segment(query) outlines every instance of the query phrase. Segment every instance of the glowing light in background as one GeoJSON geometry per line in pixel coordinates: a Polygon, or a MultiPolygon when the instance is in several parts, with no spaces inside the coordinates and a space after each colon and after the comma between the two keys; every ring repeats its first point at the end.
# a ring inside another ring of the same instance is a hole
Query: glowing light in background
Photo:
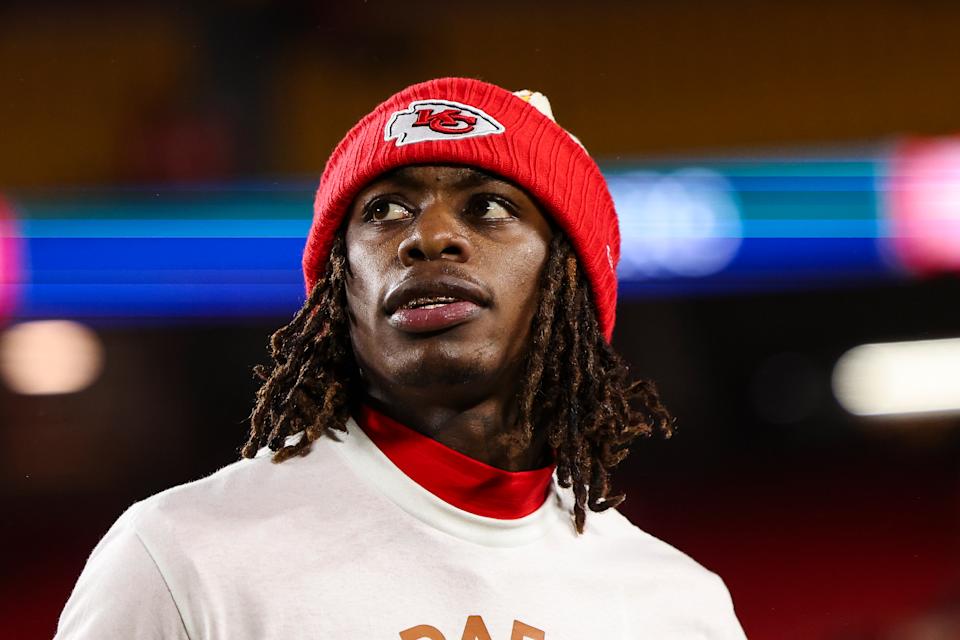
{"type": "Polygon", "coordinates": [[[63,320],[44,320],[16,324],[6,330],[0,337],[0,375],[8,387],[16,393],[32,395],[73,393],[92,385],[101,372],[104,358],[102,344],[93,331],[79,323],[63,320]]]}
{"type": "MultiPolygon", "coordinates": [[[[305,298],[300,260],[310,220],[313,183],[272,181],[230,183],[160,189],[151,187],[61,190],[53,194],[22,196],[17,199],[17,231],[20,272],[8,280],[18,290],[12,317],[18,320],[57,318],[137,324],[180,319],[203,321],[237,317],[281,319],[298,311],[305,298]]],[[[877,150],[720,158],[689,158],[611,166],[604,171],[619,212],[622,243],[618,279],[624,299],[831,288],[871,281],[902,280],[901,258],[887,250],[897,232],[908,241],[912,234],[883,227],[884,217],[894,219],[903,207],[893,206],[887,197],[916,191],[909,180],[887,178],[914,175],[909,168],[898,170],[899,155],[885,146],[877,150]]],[[[960,142],[937,154],[957,157],[957,170],[939,185],[947,203],[960,202],[953,194],[960,189],[960,142]]],[[[936,232],[930,241],[946,243],[935,263],[960,259],[960,249],[936,232]]],[[[916,260],[925,260],[926,248],[915,249],[916,260]]]]}
{"type": "Polygon", "coordinates": [[[19,282],[21,281],[21,268],[22,242],[16,226],[13,208],[9,204],[4,198],[0,196],[0,320],[10,315],[13,311],[18,295],[19,282]]]}
{"type": "Polygon", "coordinates": [[[908,142],[901,146],[891,158],[890,171],[885,187],[888,191],[888,237],[891,251],[907,268],[921,273],[960,270],[960,138],[941,138],[908,142]]]}
{"type": "Polygon", "coordinates": [[[849,350],[838,360],[833,372],[833,391],[840,404],[851,413],[858,415],[888,415],[960,411],[960,339],[943,339],[906,342],[870,344],[861,345],[849,350]]]}
{"type": "Polygon", "coordinates": [[[620,218],[621,242],[621,260],[618,272],[623,279],[643,279],[665,276],[701,277],[721,271],[732,261],[742,241],[742,224],[731,186],[721,174],[708,169],[690,168],[664,174],[649,172],[634,172],[611,176],[608,181],[620,218]]]}

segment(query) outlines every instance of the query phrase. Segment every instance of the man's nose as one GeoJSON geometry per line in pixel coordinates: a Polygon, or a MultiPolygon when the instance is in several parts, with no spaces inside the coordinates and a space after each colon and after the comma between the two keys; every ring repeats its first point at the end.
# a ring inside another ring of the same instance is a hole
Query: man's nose
{"type": "Polygon", "coordinates": [[[418,262],[442,259],[463,262],[469,260],[472,248],[462,221],[454,210],[449,206],[441,202],[432,204],[421,210],[413,224],[408,227],[409,233],[400,244],[398,250],[400,262],[405,266],[412,266],[418,262]]]}

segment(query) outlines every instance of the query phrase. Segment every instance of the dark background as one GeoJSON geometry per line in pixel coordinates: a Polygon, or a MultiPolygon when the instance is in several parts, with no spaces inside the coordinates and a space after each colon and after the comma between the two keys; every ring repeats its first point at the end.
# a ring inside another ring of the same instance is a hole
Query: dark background
{"type": "MultiPolygon", "coordinates": [[[[906,135],[956,133],[960,117],[960,4],[925,2],[597,2],[586,3],[215,3],[9,3],[0,8],[0,190],[14,198],[87,187],[315,178],[340,135],[375,104],[408,83],[443,75],[467,75],[548,94],[558,118],[600,160],[625,161],[704,153],[734,157],[748,150],[812,149],[880,142],[906,135]]],[[[889,420],[855,418],[836,405],[830,387],[831,366],[846,349],[865,342],[958,336],[960,332],[960,279],[947,276],[773,292],[623,300],[614,341],[638,374],[656,379],[680,426],[673,440],[642,442],[618,475],[629,496],[624,511],[643,528],[673,544],[725,578],[750,638],[957,638],[960,606],[960,419],[954,416],[889,420]]],[[[0,387],[0,507],[5,515],[0,605],[6,638],[47,638],[90,550],[125,506],[164,488],[204,475],[236,458],[256,388],[250,367],[266,360],[267,336],[288,318],[165,323],[161,322],[99,327],[107,362],[99,381],[80,394],[22,397],[0,387]]]]}

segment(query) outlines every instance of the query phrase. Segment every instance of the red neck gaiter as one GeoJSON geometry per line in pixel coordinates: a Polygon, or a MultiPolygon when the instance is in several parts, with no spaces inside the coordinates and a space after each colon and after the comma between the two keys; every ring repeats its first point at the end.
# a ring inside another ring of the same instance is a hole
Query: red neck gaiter
{"type": "Polygon", "coordinates": [[[434,495],[457,508],[477,515],[501,519],[516,519],[530,514],[540,507],[546,499],[555,465],[533,470],[512,472],[496,468],[452,449],[418,432],[363,404],[357,417],[358,424],[374,444],[406,475],[434,495]]]}

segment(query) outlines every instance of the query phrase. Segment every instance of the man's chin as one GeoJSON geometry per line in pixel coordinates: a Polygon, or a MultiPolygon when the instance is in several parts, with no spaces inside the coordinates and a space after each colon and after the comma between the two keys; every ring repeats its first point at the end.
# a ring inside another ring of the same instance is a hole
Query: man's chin
{"type": "Polygon", "coordinates": [[[390,378],[401,385],[414,388],[425,388],[460,387],[485,381],[497,377],[496,367],[478,358],[458,357],[454,354],[442,353],[427,353],[402,363],[391,372],[390,378]]]}
{"type": "Polygon", "coordinates": [[[505,340],[502,332],[492,331],[478,323],[472,322],[432,336],[422,335],[415,338],[390,332],[375,343],[381,345],[376,354],[367,354],[363,359],[369,364],[378,362],[376,377],[385,385],[425,391],[440,398],[445,394],[454,394],[463,401],[465,393],[471,397],[476,394],[489,393],[503,385],[505,379],[515,379],[523,358],[514,340],[505,340]]]}

